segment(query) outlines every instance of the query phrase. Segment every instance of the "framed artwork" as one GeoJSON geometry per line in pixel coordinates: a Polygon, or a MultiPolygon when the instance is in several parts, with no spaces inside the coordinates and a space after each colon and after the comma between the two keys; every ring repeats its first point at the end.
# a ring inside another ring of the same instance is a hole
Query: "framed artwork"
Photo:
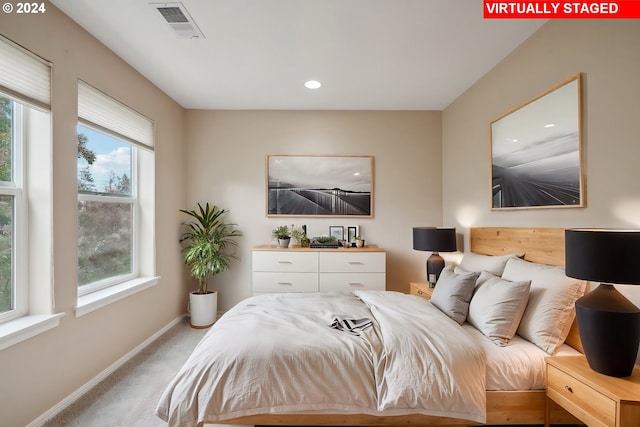
{"type": "Polygon", "coordinates": [[[328,156],[268,155],[266,159],[266,195],[267,217],[281,216],[350,217],[373,217],[374,173],[372,156],[328,156]]]}
{"type": "Polygon", "coordinates": [[[576,74],[522,105],[496,119],[490,124],[492,173],[492,209],[516,209],[578,207],[585,207],[584,182],[582,169],[581,114],[581,81],[580,74],[576,74]]]}
{"type": "Polygon", "coordinates": [[[342,226],[330,226],[329,229],[329,235],[337,240],[344,240],[344,227],[342,226]]]}

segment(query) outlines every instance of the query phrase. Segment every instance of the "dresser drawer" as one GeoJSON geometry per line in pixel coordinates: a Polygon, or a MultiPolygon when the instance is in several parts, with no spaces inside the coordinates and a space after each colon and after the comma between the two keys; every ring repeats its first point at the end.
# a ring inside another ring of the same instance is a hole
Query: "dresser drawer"
{"type": "Polygon", "coordinates": [[[297,292],[318,292],[318,273],[289,273],[267,272],[253,272],[253,294],[262,293],[297,292]]]}
{"type": "Polygon", "coordinates": [[[336,291],[376,290],[385,290],[385,286],[386,280],[385,273],[324,273],[320,275],[319,288],[321,292],[336,291]]]}
{"type": "Polygon", "coordinates": [[[383,252],[327,252],[325,253],[320,253],[319,264],[320,272],[373,272],[384,273],[386,270],[386,254],[383,252]]]}
{"type": "Polygon", "coordinates": [[[553,366],[547,365],[547,393],[548,397],[560,404],[566,410],[591,427],[615,427],[616,402],[595,390],[559,369],[553,366]]]}
{"type": "Polygon", "coordinates": [[[253,251],[252,267],[253,271],[270,272],[318,272],[318,252],[298,252],[276,251],[253,251]]]}

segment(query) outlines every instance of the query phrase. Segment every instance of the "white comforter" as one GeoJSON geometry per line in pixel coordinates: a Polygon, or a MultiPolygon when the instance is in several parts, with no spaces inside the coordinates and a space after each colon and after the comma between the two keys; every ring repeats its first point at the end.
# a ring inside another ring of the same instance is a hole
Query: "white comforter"
{"type": "Polygon", "coordinates": [[[486,418],[484,353],[466,331],[422,298],[394,292],[361,291],[354,293],[273,294],[249,297],[223,315],[203,338],[185,364],[165,390],[155,412],[172,427],[195,426],[205,421],[216,422],[248,415],[304,412],[315,413],[390,415],[419,414],[457,418],[484,423],[486,418]],[[358,336],[328,327],[335,317],[346,319],[371,318],[373,325],[358,336]]]}

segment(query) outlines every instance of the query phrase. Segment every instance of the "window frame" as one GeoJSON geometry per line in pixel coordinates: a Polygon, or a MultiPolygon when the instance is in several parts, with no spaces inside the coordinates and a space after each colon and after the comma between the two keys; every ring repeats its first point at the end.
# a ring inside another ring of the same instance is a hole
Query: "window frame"
{"type": "MultiPolygon", "coordinates": [[[[155,155],[154,151],[155,127],[154,121],[85,81],[78,79],[78,124],[115,138],[131,145],[132,153],[136,153],[136,159],[132,165],[131,180],[131,187],[137,201],[137,207],[131,223],[135,230],[132,236],[132,278],[120,277],[112,282],[101,283],[107,286],[92,292],[84,291],[78,294],[75,315],[79,317],[106,306],[121,299],[155,285],[160,281],[156,275],[155,238],[155,199],[156,195],[155,180],[155,155]]],[[[76,288],[79,293],[80,286],[76,282],[76,288]]],[[[117,201],[123,201],[120,196],[117,201]]]]}

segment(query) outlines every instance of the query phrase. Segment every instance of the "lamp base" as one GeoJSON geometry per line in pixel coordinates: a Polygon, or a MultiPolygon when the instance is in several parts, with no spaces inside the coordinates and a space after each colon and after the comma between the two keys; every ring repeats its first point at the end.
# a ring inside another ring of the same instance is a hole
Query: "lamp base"
{"type": "Polygon", "coordinates": [[[589,365],[593,370],[603,374],[615,377],[626,377],[632,375],[640,341],[640,310],[617,290],[613,285],[601,284],[594,290],[577,300],[575,305],[579,332],[585,355],[589,365]]]}
{"type": "Polygon", "coordinates": [[[433,252],[431,256],[427,259],[426,264],[427,279],[431,287],[435,287],[437,281],[441,272],[445,265],[445,261],[437,252],[433,252]]]}

